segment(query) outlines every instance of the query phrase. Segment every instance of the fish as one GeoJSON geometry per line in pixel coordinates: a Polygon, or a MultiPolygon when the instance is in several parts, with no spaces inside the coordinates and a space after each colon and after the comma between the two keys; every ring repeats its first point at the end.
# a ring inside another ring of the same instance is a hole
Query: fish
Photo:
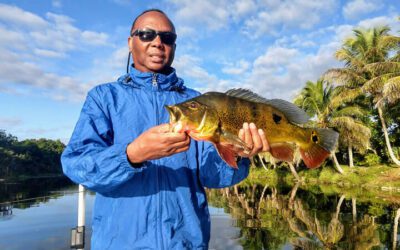
{"type": "Polygon", "coordinates": [[[172,132],[186,133],[192,138],[198,141],[208,141],[213,143],[222,159],[230,166],[237,169],[238,151],[251,152],[251,147],[239,138],[238,134],[244,122],[252,122],[259,128],[263,129],[270,148],[270,154],[275,158],[281,161],[293,162],[295,151],[299,150],[302,160],[308,168],[316,168],[320,166],[335,148],[340,134],[333,129],[327,128],[306,127],[305,125],[310,119],[306,112],[290,102],[280,99],[267,99],[247,89],[231,89],[224,93],[220,92],[208,92],[178,104],[165,106],[170,116],[169,122],[172,132]]]}

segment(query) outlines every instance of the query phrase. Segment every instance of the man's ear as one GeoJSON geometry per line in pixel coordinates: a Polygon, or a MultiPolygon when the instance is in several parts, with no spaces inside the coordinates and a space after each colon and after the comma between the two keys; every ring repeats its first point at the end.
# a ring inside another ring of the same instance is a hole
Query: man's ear
{"type": "Polygon", "coordinates": [[[133,50],[133,38],[132,37],[128,37],[128,43],[129,51],[132,52],[133,50]]]}

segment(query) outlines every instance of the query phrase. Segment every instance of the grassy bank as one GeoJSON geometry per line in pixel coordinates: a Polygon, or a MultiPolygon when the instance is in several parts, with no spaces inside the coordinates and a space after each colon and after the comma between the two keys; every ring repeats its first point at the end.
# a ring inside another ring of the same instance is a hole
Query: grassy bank
{"type": "MultiPolygon", "coordinates": [[[[400,203],[400,168],[396,168],[388,165],[379,165],[371,167],[358,167],[350,168],[343,165],[344,174],[339,174],[332,167],[327,167],[316,169],[304,169],[298,170],[298,174],[301,180],[300,183],[302,189],[314,192],[321,192],[325,194],[343,194],[347,197],[355,197],[362,200],[400,203]]],[[[266,171],[265,169],[252,167],[249,176],[243,184],[259,184],[264,185],[267,183],[272,186],[283,184],[293,186],[297,181],[288,169],[284,167],[266,171]]]]}

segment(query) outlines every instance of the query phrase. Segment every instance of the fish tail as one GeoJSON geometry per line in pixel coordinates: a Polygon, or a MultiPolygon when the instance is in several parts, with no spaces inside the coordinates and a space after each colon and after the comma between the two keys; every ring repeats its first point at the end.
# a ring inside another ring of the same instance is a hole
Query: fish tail
{"type": "Polygon", "coordinates": [[[338,140],[339,133],[331,129],[314,128],[310,129],[309,142],[301,146],[300,146],[299,150],[301,155],[304,162],[308,168],[316,168],[320,166],[323,162],[330,154],[334,150],[338,140]]]}

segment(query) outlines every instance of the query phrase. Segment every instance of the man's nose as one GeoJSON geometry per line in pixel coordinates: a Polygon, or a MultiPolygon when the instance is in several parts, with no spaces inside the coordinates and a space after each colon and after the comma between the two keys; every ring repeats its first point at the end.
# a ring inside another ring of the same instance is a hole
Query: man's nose
{"type": "Polygon", "coordinates": [[[152,46],[158,47],[162,47],[163,45],[163,44],[159,35],[158,34],[152,42],[152,46]]]}

